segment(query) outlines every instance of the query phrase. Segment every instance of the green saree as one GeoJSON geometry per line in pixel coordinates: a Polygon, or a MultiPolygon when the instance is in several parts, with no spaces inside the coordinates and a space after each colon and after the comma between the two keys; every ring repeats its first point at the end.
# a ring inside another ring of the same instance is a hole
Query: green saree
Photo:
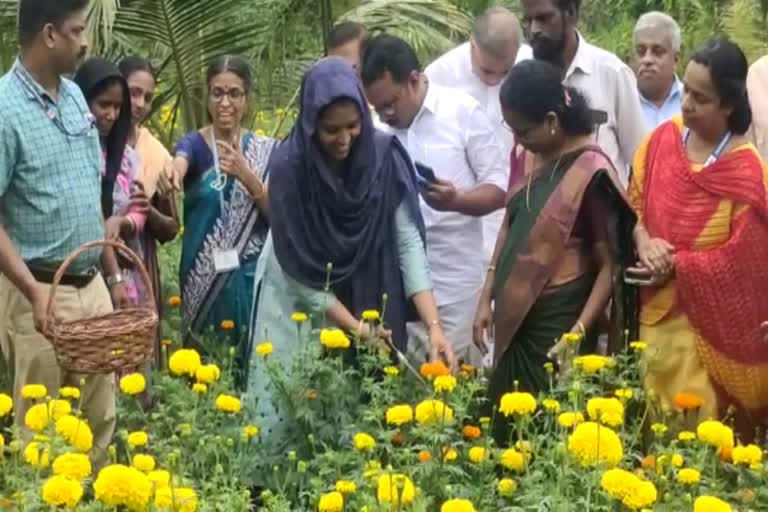
{"type": "MultiPolygon", "coordinates": [[[[494,369],[489,382],[489,407],[496,407],[504,393],[518,389],[536,394],[548,387],[549,378],[544,368],[548,352],[564,332],[568,332],[576,322],[591,293],[597,273],[591,269],[569,282],[553,287],[548,285],[564,255],[567,244],[573,235],[586,194],[599,194],[604,207],[608,241],[614,255],[614,287],[611,305],[611,328],[609,334],[609,350],[616,351],[623,342],[627,322],[624,314],[628,293],[622,278],[622,268],[633,262],[631,235],[636,219],[611,168],[610,162],[597,147],[587,146],[564,155],[557,163],[535,170],[530,180],[523,180],[511,189],[507,210],[507,239],[498,257],[493,291],[495,344],[494,369]]],[[[596,348],[596,333],[593,329],[582,347],[586,352],[596,348]]],[[[497,441],[506,442],[507,434],[502,421],[497,421],[497,441]]]]}

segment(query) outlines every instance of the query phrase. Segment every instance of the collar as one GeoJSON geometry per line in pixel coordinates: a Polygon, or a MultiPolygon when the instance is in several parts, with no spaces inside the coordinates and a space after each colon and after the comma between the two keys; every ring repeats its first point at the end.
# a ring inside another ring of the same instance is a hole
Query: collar
{"type": "Polygon", "coordinates": [[[565,77],[566,79],[572,75],[577,70],[587,75],[593,74],[594,68],[594,62],[592,50],[593,46],[587,42],[585,38],[581,35],[579,31],[576,31],[578,42],[577,49],[572,62],[566,73],[565,77]]]}
{"type": "Polygon", "coordinates": [[[55,105],[55,102],[41,85],[35,80],[21,61],[19,56],[17,57],[13,66],[13,70],[18,80],[21,81],[27,97],[32,100],[42,99],[55,105]]]}
{"type": "Polygon", "coordinates": [[[429,81],[425,74],[421,75],[426,78],[427,92],[421,106],[412,123],[411,126],[417,122],[426,110],[432,113],[436,113],[438,101],[438,94],[437,88],[440,87],[429,81]]]}
{"type": "MultiPolygon", "coordinates": [[[[682,97],[683,87],[682,83],[676,75],[675,75],[673,84],[668,95],[664,101],[665,104],[672,99],[681,95],[682,97]]],[[[651,105],[656,106],[654,102],[646,98],[640,93],[640,98],[642,102],[651,105]]]]}

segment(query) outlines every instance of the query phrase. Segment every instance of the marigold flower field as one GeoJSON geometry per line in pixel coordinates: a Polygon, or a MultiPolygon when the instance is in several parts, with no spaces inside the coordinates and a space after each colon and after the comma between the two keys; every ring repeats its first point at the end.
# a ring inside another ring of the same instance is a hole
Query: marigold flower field
{"type": "MultiPolygon", "coordinates": [[[[89,425],[81,418],[79,387],[66,387],[53,397],[42,385],[25,387],[22,398],[33,405],[22,420],[35,435],[26,441],[11,421],[15,405],[8,395],[0,394],[0,420],[4,426],[0,442],[0,509],[27,511],[73,510],[88,511],[248,511],[255,507],[274,512],[408,511],[423,512],[522,511],[681,511],[704,512],[768,510],[768,472],[763,464],[764,447],[740,444],[726,418],[695,421],[702,399],[691,394],[677,397],[675,410],[661,410],[640,384],[644,366],[654,360],[643,342],[630,343],[626,352],[613,357],[575,356],[579,342],[570,342],[563,376],[549,366],[550,388],[538,397],[513,388],[496,404],[486,404],[484,372],[465,364],[453,375],[442,363],[423,364],[418,375],[396,364],[382,349],[363,346],[340,331],[314,328],[318,320],[298,312],[291,317],[306,348],[289,368],[282,367],[274,357],[281,340],[265,339],[255,345],[253,358],[271,378],[271,396],[284,420],[279,438],[260,425],[253,396],[233,392],[233,350],[213,350],[227,341],[210,337],[200,351],[180,348],[174,339],[163,343],[163,368],[148,378],[140,373],[125,374],[119,381],[118,426],[114,444],[104,450],[95,446],[89,425]],[[491,435],[499,424],[508,425],[509,437],[500,447],[491,435]]],[[[367,311],[365,322],[379,322],[379,315],[367,311]]]]}

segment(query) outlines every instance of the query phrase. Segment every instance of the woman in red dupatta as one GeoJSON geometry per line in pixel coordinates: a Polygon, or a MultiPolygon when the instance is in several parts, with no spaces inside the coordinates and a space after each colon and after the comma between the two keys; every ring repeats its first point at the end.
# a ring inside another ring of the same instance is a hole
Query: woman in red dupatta
{"type": "Polygon", "coordinates": [[[684,76],[683,116],[659,126],[637,152],[629,194],[641,220],[634,233],[640,259],[636,272],[650,281],[641,293],[640,338],[648,343],[645,385],[657,395],[663,409],[686,408],[685,395],[695,395],[704,401],[699,410],[699,419],[730,417],[745,442],[753,438],[757,428],[765,427],[768,408],[768,345],[762,340],[761,325],[768,317],[768,208],[766,190],[768,171],[754,148],[744,136],[752,120],[745,85],[748,64],[742,51],[730,41],[714,39],[695,52],[684,76]]]}

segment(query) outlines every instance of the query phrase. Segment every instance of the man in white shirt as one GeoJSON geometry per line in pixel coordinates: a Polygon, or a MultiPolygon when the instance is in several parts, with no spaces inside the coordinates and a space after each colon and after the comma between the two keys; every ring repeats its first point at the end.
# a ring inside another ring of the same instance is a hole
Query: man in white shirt
{"type": "Polygon", "coordinates": [[[576,29],[581,0],[521,0],[523,11],[523,23],[535,58],[551,62],[564,70],[564,84],[578,88],[589,100],[597,125],[597,142],[612,160],[624,185],[628,183],[629,169],[636,150],[648,131],[641,106],[635,76],[631,69],[615,55],[605,50],[589,44],[576,29]]]}
{"type": "MultiPolygon", "coordinates": [[[[422,73],[418,59],[412,48],[404,40],[383,34],[369,41],[363,58],[362,77],[367,96],[383,123],[380,128],[395,134],[408,150],[413,160],[432,169],[437,179],[428,184],[421,178],[422,209],[427,231],[427,251],[435,293],[445,334],[452,340],[457,356],[475,365],[482,363],[482,356],[472,342],[472,323],[477,300],[484,278],[483,239],[481,217],[502,207],[505,199],[506,179],[505,161],[493,127],[479,103],[466,93],[434,84],[422,73]]],[[[414,359],[423,360],[427,350],[427,332],[413,324],[410,328],[409,353],[414,359]]]]}
{"type": "MultiPolygon", "coordinates": [[[[445,53],[426,68],[425,72],[429,79],[430,83],[460,89],[477,100],[494,126],[501,147],[507,172],[509,168],[509,159],[513,145],[512,132],[504,125],[499,98],[501,83],[516,62],[532,57],[531,48],[523,43],[523,35],[521,26],[516,16],[506,8],[498,6],[490,8],[476,18],[469,41],[445,53]]],[[[503,208],[483,218],[483,233],[486,265],[490,262],[499,230],[503,220],[504,212],[503,208]]]]}

